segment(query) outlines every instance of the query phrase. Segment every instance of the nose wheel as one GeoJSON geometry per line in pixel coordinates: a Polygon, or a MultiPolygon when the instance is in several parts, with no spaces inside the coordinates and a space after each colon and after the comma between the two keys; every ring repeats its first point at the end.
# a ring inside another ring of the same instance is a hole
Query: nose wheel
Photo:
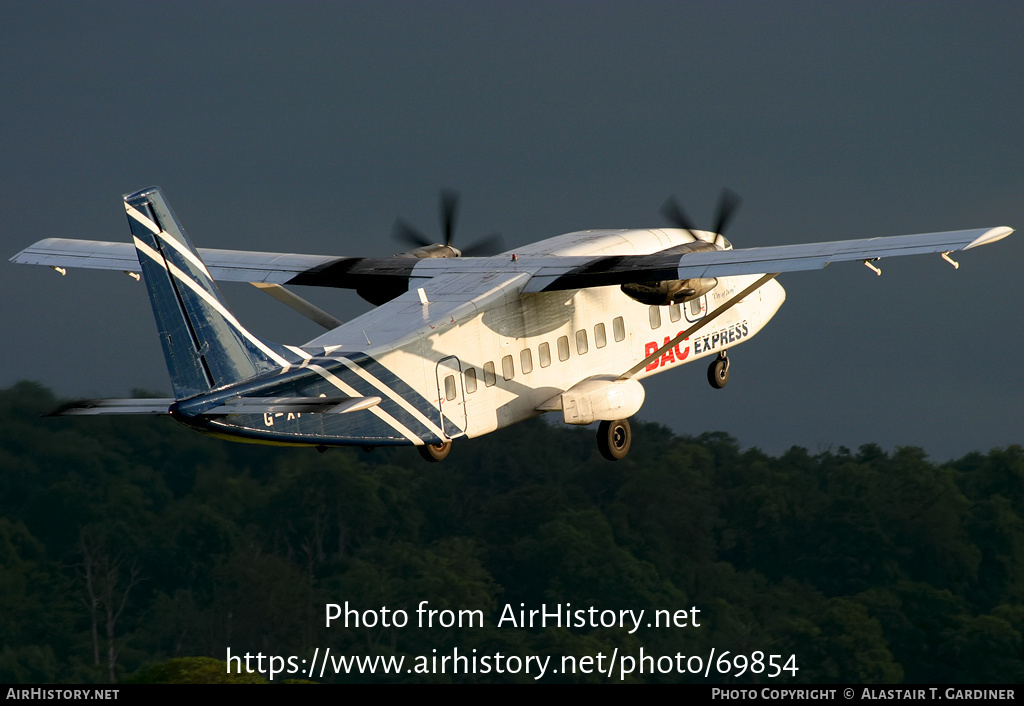
{"type": "Polygon", "coordinates": [[[609,461],[616,461],[625,457],[629,450],[631,443],[631,429],[627,420],[616,420],[614,421],[602,421],[599,426],[597,437],[598,449],[602,456],[609,461]]]}
{"type": "Polygon", "coordinates": [[[423,459],[429,462],[434,463],[442,461],[449,455],[452,444],[451,440],[435,444],[427,444],[420,446],[416,446],[417,450],[423,459]]]}
{"type": "Polygon", "coordinates": [[[728,382],[729,378],[729,360],[725,351],[719,353],[717,358],[709,365],[707,373],[709,382],[712,387],[718,389],[724,388],[728,382]]]}

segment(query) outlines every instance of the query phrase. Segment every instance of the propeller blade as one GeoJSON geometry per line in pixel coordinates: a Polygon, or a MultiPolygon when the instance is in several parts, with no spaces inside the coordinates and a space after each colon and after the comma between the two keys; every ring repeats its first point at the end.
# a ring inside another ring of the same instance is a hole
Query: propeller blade
{"type": "Polygon", "coordinates": [[[393,237],[404,242],[420,247],[427,246],[433,244],[429,239],[418,230],[400,218],[395,221],[393,229],[393,237]]]}
{"type": "Polygon", "coordinates": [[[442,232],[444,236],[444,244],[450,246],[453,239],[454,229],[459,199],[459,193],[453,190],[446,190],[441,191],[441,210],[442,232]]]}
{"type": "Polygon", "coordinates": [[[661,209],[661,214],[676,227],[689,231],[693,236],[695,229],[692,222],[682,209],[674,197],[670,197],[664,204],[661,209]]]}
{"type": "Polygon", "coordinates": [[[463,255],[467,257],[484,257],[497,254],[505,250],[505,241],[500,233],[495,233],[485,237],[473,244],[462,250],[463,255]]]}
{"type": "MultiPolygon", "coordinates": [[[[440,194],[440,209],[441,225],[444,245],[452,247],[460,197],[459,192],[449,189],[443,189],[440,194]]],[[[395,222],[392,235],[397,239],[421,248],[437,244],[422,232],[399,217],[395,222]]],[[[485,256],[498,253],[505,249],[504,241],[500,234],[493,234],[486,237],[461,252],[468,256],[485,256]]]]}
{"type": "Polygon", "coordinates": [[[722,190],[719,200],[718,207],[717,220],[714,233],[724,234],[725,227],[735,213],[742,202],[741,196],[726,188],[722,190]]]}

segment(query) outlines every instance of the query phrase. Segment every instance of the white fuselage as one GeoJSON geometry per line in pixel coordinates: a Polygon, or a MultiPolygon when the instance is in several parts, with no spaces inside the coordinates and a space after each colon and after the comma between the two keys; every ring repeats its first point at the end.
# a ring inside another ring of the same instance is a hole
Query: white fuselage
{"type": "MultiPolygon", "coordinates": [[[[370,355],[434,405],[468,437],[476,437],[539,414],[537,406],[591,376],[622,374],[758,278],[754,275],[721,278],[716,288],[698,299],[672,306],[652,307],[635,301],[615,286],[522,294],[533,271],[531,256],[553,255],[574,256],[647,254],[694,240],[685,230],[659,229],[624,231],[586,231],[559,236],[499,257],[465,259],[465,273],[429,277],[431,268],[442,264],[450,269],[453,260],[425,260],[415,269],[409,292],[302,346],[326,354],[361,351],[370,355]]],[[[776,312],[786,298],[783,288],[772,279],[697,334],[666,352],[634,376],[639,379],[733,347],[755,335],[776,312]]]]}

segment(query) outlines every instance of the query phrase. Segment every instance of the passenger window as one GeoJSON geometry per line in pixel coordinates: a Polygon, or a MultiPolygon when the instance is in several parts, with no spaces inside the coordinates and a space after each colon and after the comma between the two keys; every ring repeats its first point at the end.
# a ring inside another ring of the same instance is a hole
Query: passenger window
{"type": "Polygon", "coordinates": [[[676,322],[680,320],[681,316],[680,306],[678,303],[674,303],[669,306],[669,317],[671,322],[676,322]]]}
{"type": "Polygon", "coordinates": [[[703,297],[698,297],[687,302],[686,316],[687,320],[693,322],[698,320],[703,317],[706,307],[706,297],[702,296],[703,297]]]}
{"type": "Polygon", "coordinates": [[[607,343],[605,326],[604,322],[596,324],[594,329],[595,339],[595,344],[598,349],[605,347],[607,343]]]}
{"type": "Polygon", "coordinates": [[[465,373],[465,386],[467,394],[474,393],[477,389],[477,372],[474,367],[469,367],[465,373]]]}
{"type": "Polygon", "coordinates": [[[445,396],[446,400],[450,401],[455,399],[456,395],[456,384],[454,375],[449,375],[444,378],[445,396]]]}
{"type": "Polygon", "coordinates": [[[560,336],[557,340],[558,357],[560,361],[566,361],[569,357],[569,345],[567,336],[560,336]]]}
{"type": "Polygon", "coordinates": [[[613,337],[616,342],[620,342],[625,339],[624,318],[620,316],[613,319],[613,337]]]}
{"type": "Polygon", "coordinates": [[[495,385],[496,381],[495,367],[493,362],[488,362],[483,366],[485,386],[489,387],[495,385]]]}
{"type": "Polygon", "coordinates": [[[551,362],[550,348],[549,344],[545,342],[540,344],[538,349],[540,366],[543,368],[550,366],[551,362]]]}
{"type": "Polygon", "coordinates": [[[527,348],[522,350],[520,355],[521,363],[521,370],[524,375],[533,371],[533,365],[531,349],[527,348]]]}
{"type": "Polygon", "coordinates": [[[505,355],[502,360],[502,368],[504,381],[511,380],[514,376],[514,372],[513,359],[511,355],[505,355]]]}
{"type": "Polygon", "coordinates": [[[651,306],[649,309],[649,318],[651,329],[658,329],[661,325],[661,315],[660,308],[656,306],[651,306]]]}
{"type": "Polygon", "coordinates": [[[577,352],[581,355],[588,352],[588,341],[587,332],[584,328],[576,332],[576,342],[577,352]]]}

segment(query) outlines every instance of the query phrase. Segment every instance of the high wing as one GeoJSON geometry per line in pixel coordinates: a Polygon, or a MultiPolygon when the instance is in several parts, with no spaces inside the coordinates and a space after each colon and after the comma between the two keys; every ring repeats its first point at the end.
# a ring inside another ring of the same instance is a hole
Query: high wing
{"type": "MultiPolygon", "coordinates": [[[[364,258],[268,252],[196,248],[214,280],[341,287],[354,289],[377,281],[382,277],[407,278],[418,260],[414,258],[364,258]]],[[[137,273],[141,271],[135,245],[130,243],[80,240],[61,238],[48,238],[37,242],[11,258],[14,263],[44,265],[56,268],[103,269],[137,273]]]]}
{"type": "Polygon", "coordinates": [[[949,252],[964,250],[997,241],[1011,234],[1013,230],[1007,227],[990,228],[792,245],[694,252],[681,255],[665,253],[633,256],[614,256],[591,258],[567,269],[565,260],[579,258],[550,258],[553,262],[541,265],[524,291],[528,293],[661,280],[713,277],[820,269],[832,262],[863,260],[870,261],[884,257],[949,252]]]}
{"type": "MultiPolygon", "coordinates": [[[[877,259],[884,257],[960,251],[997,241],[1014,232],[1010,227],[989,228],[792,245],[679,253],[668,250],[646,255],[610,255],[589,256],[527,255],[517,258],[499,255],[487,258],[366,258],[212,249],[197,250],[215,280],[290,284],[368,290],[406,291],[411,279],[428,279],[443,273],[513,271],[532,275],[524,293],[668,280],[819,269],[833,262],[877,259]]],[[[62,268],[75,267],[136,272],[140,270],[134,244],[52,238],[40,241],[12,257],[12,262],[62,268]]]]}

